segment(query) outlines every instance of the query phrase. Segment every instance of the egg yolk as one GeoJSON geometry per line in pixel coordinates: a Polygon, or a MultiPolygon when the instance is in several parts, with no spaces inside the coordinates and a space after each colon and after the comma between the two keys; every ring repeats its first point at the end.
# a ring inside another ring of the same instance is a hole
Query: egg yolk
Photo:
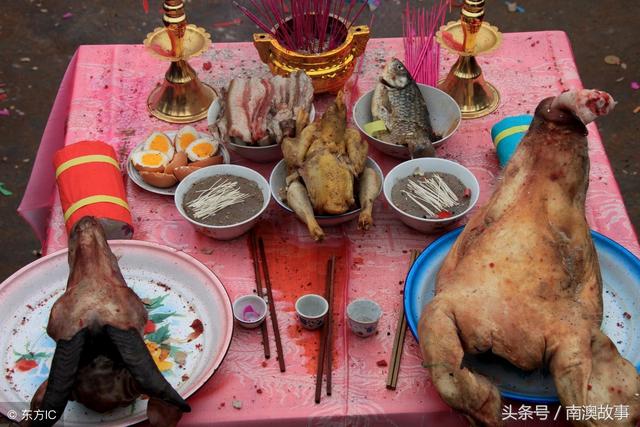
{"type": "Polygon", "coordinates": [[[196,135],[190,134],[191,133],[186,133],[182,135],[181,135],[179,143],[180,148],[184,151],[188,146],[190,144],[194,141],[196,140],[196,135]]]}
{"type": "Polygon", "coordinates": [[[163,157],[159,154],[155,153],[145,153],[144,155],[143,153],[141,160],[143,165],[148,166],[157,166],[161,165],[163,161],[163,157]]]}
{"type": "Polygon", "coordinates": [[[203,143],[204,144],[199,144],[195,145],[192,149],[193,153],[200,158],[209,156],[211,155],[213,150],[213,146],[211,144],[203,143]]]}
{"type": "Polygon", "coordinates": [[[165,152],[165,153],[169,151],[169,142],[165,137],[161,135],[157,135],[151,142],[149,146],[149,149],[158,151],[165,152]]]}

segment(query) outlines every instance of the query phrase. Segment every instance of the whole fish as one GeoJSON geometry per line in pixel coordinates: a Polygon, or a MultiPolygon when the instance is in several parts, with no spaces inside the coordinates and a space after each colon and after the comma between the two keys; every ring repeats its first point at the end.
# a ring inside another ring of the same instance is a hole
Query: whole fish
{"type": "Polygon", "coordinates": [[[386,64],[380,80],[375,89],[372,101],[372,115],[375,120],[383,120],[387,130],[373,135],[384,141],[408,147],[412,157],[435,157],[435,150],[432,144],[438,137],[433,131],[426,103],[418,86],[409,72],[400,60],[394,58],[386,64]]]}

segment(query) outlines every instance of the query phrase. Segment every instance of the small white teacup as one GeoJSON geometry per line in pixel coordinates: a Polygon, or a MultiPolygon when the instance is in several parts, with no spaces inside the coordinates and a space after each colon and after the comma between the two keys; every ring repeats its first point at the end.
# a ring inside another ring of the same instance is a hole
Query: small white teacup
{"type": "Polygon", "coordinates": [[[262,324],[266,317],[267,307],[265,300],[257,295],[250,294],[242,296],[235,300],[232,307],[234,317],[241,326],[245,328],[252,329],[257,327],[262,324]]]}
{"type": "Polygon", "coordinates": [[[299,319],[303,326],[307,329],[313,330],[318,328],[323,325],[326,316],[328,311],[328,303],[326,299],[319,295],[315,294],[307,294],[298,299],[295,304],[295,309],[299,319]]]}
{"type": "Polygon", "coordinates": [[[367,337],[375,333],[380,318],[382,314],[382,309],[376,302],[366,299],[359,299],[350,303],[347,308],[347,312],[348,322],[351,329],[355,334],[361,337],[367,337]]]}

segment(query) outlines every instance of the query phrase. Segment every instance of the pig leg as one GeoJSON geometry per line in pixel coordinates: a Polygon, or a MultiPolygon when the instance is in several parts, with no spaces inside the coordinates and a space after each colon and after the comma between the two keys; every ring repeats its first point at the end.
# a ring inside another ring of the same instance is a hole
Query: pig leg
{"type": "Polygon", "coordinates": [[[501,398],[497,388],[485,377],[475,374],[462,366],[464,352],[453,313],[447,303],[440,300],[434,299],[426,308],[421,317],[419,327],[420,344],[425,364],[430,371],[432,381],[444,401],[452,407],[469,415],[474,421],[487,426],[501,426],[501,398]]]}

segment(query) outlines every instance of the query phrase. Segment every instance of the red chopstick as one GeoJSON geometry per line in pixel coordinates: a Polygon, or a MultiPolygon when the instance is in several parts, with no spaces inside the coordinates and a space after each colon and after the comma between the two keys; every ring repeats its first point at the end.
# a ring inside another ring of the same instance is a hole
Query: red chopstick
{"type": "Polygon", "coordinates": [[[270,311],[270,315],[272,322],[280,371],[283,372],[286,370],[280,334],[277,318],[277,315],[272,290],[272,286],[270,278],[267,260],[264,248],[264,243],[262,238],[259,238],[258,245],[259,243],[259,250],[262,261],[262,266],[265,278],[265,282],[267,290],[268,303],[270,311]]]}
{"type": "MultiPolygon", "coordinates": [[[[260,269],[257,250],[257,238],[254,232],[251,230],[250,237],[250,245],[253,262],[255,277],[257,293],[260,298],[264,298],[264,295],[262,285],[260,269]]],[[[268,333],[268,329],[267,322],[263,322],[261,326],[262,337],[264,353],[266,359],[270,359],[270,347],[268,333]]]]}
{"type": "Polygon", "coordinates": [[[326,345],[327,359],[327,366],[326,391],[328,396],[330,396],[332,392],[332,331],[333,309],[335,268],[336,258],[334,254],[328,262],[327,269],[327,283],[328,291],[327,295],[328,305],[328,309],[326,325],[327,331],[326,345]]]}

